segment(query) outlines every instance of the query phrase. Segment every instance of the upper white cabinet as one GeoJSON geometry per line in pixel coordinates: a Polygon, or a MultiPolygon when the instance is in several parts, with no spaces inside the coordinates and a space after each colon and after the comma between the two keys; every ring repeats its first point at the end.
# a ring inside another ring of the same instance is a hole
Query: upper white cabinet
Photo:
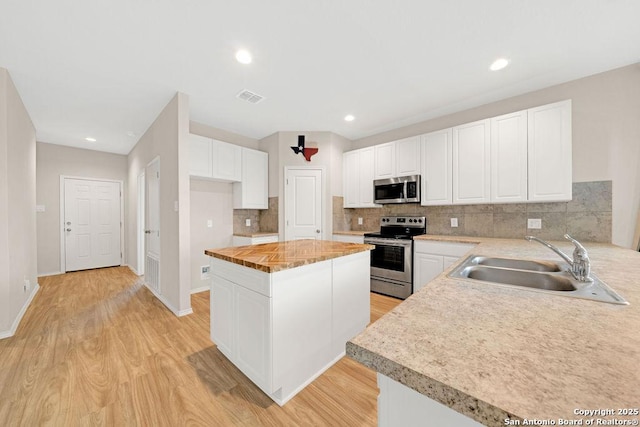
{"type": "Polygon", "coordinates": [[[243,147],[239,147],[241,151],[242,173],[240,182],[234,183],[233,187],[234,209],[268,209],[268,154],[264,152],[243,147]]]}
{"type": "Polygon", "coordinates": [[[533,108],[528,110],[528,201],[567,201],[572,199],[572,139],[571,116],[571,100],[569,100],[533,108]]]}
{"type": "Polygon", "coordinates": [[[390,143],[381,144],[374,146],[375,152],[375,167],[374,171],[375,175],[374,178],[379,179],[391,178],[397,176],[395,172],[396,166],[395,162],[396,157],[395,146],[393,142],[388,142],[390,143]]]}
{"type": "Polygon", "coordinates": [[[421,205],[444,205],[452,203],[452,129],[447,129],[426,134],[421,137],[421,143],[422,167],[420,172],[422,180],[421,191],[421,205]]]}
{"type": "Polygon", "coordinates": [[[490,203],[490,198],[490,120],[488,119],[453,127],[453,204],[490,203]]]}
{"type": "Polygon", "coordinates": [[[521,202],[527,201],[527,110],[496,117],[491,119],[491,202],[496,203],[521,202]]]}
{"type": "Polygon", "coordinates": [[[374,146],[362,149],[343,153],[343,184],[344,208],[370,207],[380,206],[373,203],[373,191],[374,169],[374,146]]]}
{"type": "Polygon", "coordinates": [[[420,136],[415,136],[374,146],[375,152],[375,158],[374,179],[381,179],[412,175],[420,174],[420,136]]]}
{"type": "Polygon", "coordinates": [[[189,139],[189,174],[192,176],[228,182],[236,182],[241,180],[242,167],[241,166],[241,147],[231,144],[198,135],[190,134],[189,139]]]}

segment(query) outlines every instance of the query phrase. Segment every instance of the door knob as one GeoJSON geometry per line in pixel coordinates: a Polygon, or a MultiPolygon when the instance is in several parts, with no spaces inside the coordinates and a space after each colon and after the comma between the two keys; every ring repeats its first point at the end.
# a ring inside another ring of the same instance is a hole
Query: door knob
{"type": "Polygon", "coordinates": [[[145,230],[145,232],[144,230],[145,234],[151,234],[151,230],[145,230]]]}
{"type": "Polygon", "coordinates": [[[68,232],[72,231],[71,228],[67,228],[66,231],[68,232]]]}
{"type": "Polygon", "coordinates": [[[318,230],[317,228],[316,233],[318,233],[319,235],[320,231],[319,228],[318,230]]]}
{"type": "Polygon", "coordinates": [[[67,225],[71,225],[71,222],[69,221],[66,222],[67,225]]]}

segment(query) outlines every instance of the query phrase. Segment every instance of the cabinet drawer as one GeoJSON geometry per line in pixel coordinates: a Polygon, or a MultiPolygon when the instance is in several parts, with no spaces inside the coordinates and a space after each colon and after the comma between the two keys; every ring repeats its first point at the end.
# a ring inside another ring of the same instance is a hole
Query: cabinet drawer
{"type": "Polygon", "coordinates": [[[454,257],[459,257],[465,254],[475,246],[475,244],[471,244],[452,242],[421,241],[420,241],[414,241],[414,251],[417,253],[423,253],[454,257]]]}

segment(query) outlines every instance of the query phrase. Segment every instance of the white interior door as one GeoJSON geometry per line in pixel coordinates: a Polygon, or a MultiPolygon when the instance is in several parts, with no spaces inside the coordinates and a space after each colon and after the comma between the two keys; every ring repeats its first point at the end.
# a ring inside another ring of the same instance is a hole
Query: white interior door
{"type": "Polygon", "coordinates": [[[323,223],[322,212],[322,169],[287,169],[285,180],[285,240],[312,239],[322,239],[322,227],[323,223]]]}
{"type": "Polygon", "coordinates": [[[146,203],[145,212],[146,216],[145,227],[146,242],[145,281],[155,290],[160,293],[160,158],[153,160],[147,167],[145,175],[146,191],[146,203]]]}
{"type": "Polygon", "coordinates": [[[64,204],[63,227],[65,247],[65,254],[64,271],[73,271],[121,265],[122,258],[121,247],[121,186],[120,182],[64,178],[64,204]]]}

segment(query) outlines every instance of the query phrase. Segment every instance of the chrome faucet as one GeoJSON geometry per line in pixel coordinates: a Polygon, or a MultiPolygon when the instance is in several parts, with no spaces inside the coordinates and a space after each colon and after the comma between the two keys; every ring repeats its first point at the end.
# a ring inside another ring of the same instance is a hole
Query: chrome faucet
{"type": "Polygon", "coordinates": [[[546,246],[565,260],[571,267],[569,271],[575,279],[584,282],[590,282],[594,279],[590,279],[590,260],[587,251],[581,243],[574,239],[569,234],[565,234],[564,237],[572,243],[574,244],[575,248],[573,252],[573,259],[561,251],[556,247],[545,241],[534,236],[525,236],[525,239],[529,241],[536,241],[546,246]]]}

